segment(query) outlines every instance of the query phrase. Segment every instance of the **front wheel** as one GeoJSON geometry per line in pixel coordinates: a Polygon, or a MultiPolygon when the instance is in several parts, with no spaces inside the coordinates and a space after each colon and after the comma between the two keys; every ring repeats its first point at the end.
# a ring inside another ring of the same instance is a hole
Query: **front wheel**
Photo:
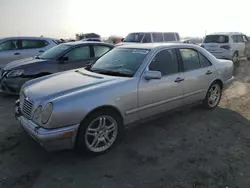
{"type": "Polygon", "coordinates": [[[214,82],[214,84],[213,82],[207,92],[206,97],[203,102],[203,106],[208,109],[213,109],[218,106],[219,103],[221,99],[222,91],[222,87],[220,83],[218,82],[214,82]]]}
{"type": "Polygon", "coordinates": [[[77,138],[76,146],[79,152],[80,151],[84,151],[90,154],[98,155],[106,152],[117,142],[118,138],[122,133],[123,129],[122,121],[120,117],[117,113],[107,110],[103,111],[101,111],[95,112],[88,117],[88,118],[84,120],[80,127],[77,138]]]}

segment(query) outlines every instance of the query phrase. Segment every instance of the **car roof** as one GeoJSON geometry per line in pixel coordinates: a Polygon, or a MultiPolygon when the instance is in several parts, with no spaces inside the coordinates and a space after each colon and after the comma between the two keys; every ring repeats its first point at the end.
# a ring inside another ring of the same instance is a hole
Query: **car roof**
{"type": "Polygon", "coordinates": [[[53,40],[58,40],[54,38],[44,37],[31,37],[23,36],[19,36],[17,37],[5,37],[0,39],[1,40],[10,40],[25,39],[46,39],[44,40],[48,39],[53,40]]]}
{"type": "Polygon", "coordinates": [[[239,32],[215,32],[207,35],[230,35],[228,36],[234,35],[239,35],[240,34],[245,35],[243,33],[239,32]]]}
{"type": "Polygon", "coordinates": [[[73,41],[75,42],[71,42],[61,43],[63,44],[70,45],[74,46],[74,45],[89,44],[96,44],[101,45],[99,44],[110,46],[115,46],[113,45],[108,43],[95,41],[73,41]]]}
{"type": "Polygon", "coordinates": [[[155,50],[167,47],[181,48],[182,47],[197,47],[197,45],[190,44],[186,43],[183,43],[179,41],[175,42],[163,43],[142,43],[132,44],[128,44],[115,47],[118,48],[124,48],[141,49],[149,49],[147,50],[157,49],[155,50]]]}

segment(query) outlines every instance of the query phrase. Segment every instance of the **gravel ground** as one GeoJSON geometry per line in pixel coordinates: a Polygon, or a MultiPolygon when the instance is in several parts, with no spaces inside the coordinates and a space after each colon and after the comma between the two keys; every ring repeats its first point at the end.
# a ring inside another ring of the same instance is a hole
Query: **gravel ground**
{"type": "Polygon", "coordinates": [[[0,188],[7,188],[130,188],[189,188],[193,187],[204,188],[250,188],[250,182],[250,100],[249,96],[250,86],[250,61],[241,61],[236,68],[236,79],[232,86],[225,91],[219,107],[212,111],[204,110],[199,107],[195,107],[176,112],[149,122],[136,126],[125,131],[124,141],[105,155],[93,158],[77,155],[74,151],[47,152],[28,136],[21,131],[18,124],[13,115],[13,102],[17,99],[13,96],[0,95],[0,188]]]}

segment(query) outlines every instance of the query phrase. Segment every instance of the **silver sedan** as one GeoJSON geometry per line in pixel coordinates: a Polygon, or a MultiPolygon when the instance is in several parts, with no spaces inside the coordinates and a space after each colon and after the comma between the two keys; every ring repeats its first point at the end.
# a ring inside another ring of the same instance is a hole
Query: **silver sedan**
{"type": "Polygon", "coordinates": [[[233,62],[228,60],[221,60],[217,59],[207,51],[197,45],[176,43],[169,44],[134,44],[117,47],[103,56],[92,65],[85,68],[63,72],[39,78],[26,82],[22,88],[20,94],[20,98],[16,103],[15,113],[16,117],[20,122],[23,129],[32,137],[48,150],[56,150],[76,148],[94,154],[99,154],[108,151],[117,141],[122,134],[124,126],[143,120],[173,109],[179,108],[186,105],[200,103],[207,109],[213,109],[219,104],[223,89],[227,87],[233,80],[233,62]]]}

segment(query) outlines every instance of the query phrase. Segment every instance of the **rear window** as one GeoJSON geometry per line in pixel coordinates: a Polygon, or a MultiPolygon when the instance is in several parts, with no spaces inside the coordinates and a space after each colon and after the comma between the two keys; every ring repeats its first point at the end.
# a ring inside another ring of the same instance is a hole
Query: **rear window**
{"type": "Polygon", "coordinates": [[[207,35],[205,38],[203,43],[228,43],[229,41],[229,37],[225,35],[207,35]]]}
{"type": "Polygon", "coordinates": [[[163,33],[165,41],[176,41],[176,38],[174,33],[163,33]]]}

